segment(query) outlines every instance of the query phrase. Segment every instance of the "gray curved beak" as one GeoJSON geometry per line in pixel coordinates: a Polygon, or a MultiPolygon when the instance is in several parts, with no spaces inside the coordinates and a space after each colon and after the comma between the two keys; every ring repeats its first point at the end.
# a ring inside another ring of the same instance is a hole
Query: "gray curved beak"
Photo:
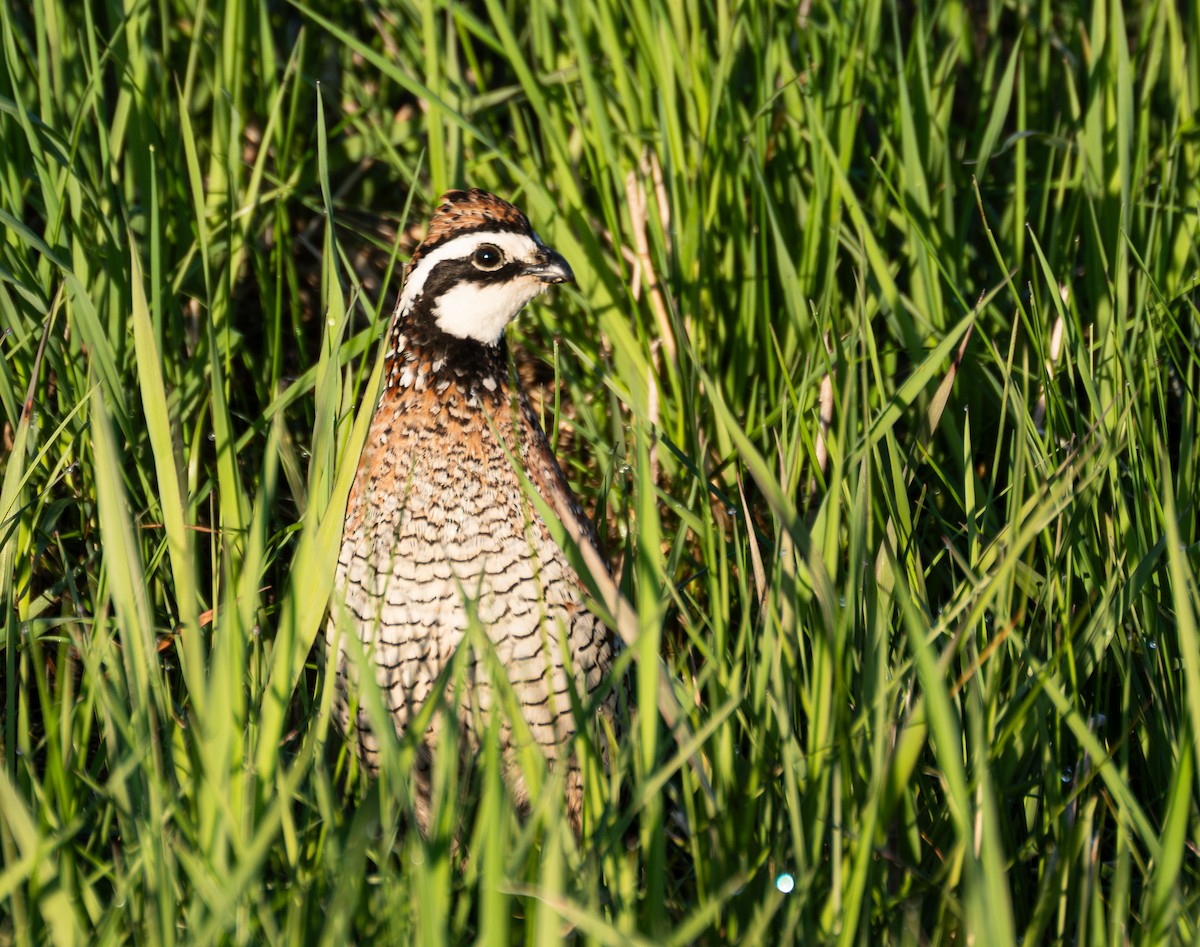
{"type": "Polygon", "coordinates": [[[572,269],[565,259],[555,251],[549,248],[542,248],[537,262],[530,266],[525,272],[546,284],[557,284],[575,281],[572,269]]]}

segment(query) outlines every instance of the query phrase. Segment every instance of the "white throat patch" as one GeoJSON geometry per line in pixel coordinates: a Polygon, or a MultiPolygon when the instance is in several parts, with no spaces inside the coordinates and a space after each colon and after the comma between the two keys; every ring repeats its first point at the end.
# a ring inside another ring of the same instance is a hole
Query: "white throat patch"
{"type": "Polygon", "coordinates": [[[464,282],[449,289],[434,301],[433,315],[439,329],[458,338],[471,339],[487,345],[496,345],[507,326],[528,302],[546,290],[548,285],[531,276],[521,276],[502,284],[482,284],[464,282]]]}

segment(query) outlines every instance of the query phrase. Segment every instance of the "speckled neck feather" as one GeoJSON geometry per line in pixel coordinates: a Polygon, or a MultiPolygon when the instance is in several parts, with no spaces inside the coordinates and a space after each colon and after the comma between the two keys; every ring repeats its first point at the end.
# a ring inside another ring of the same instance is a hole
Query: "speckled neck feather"
{"type": "Polygon", "coordinates": [[[481,406],[485,400],[494,403],[508,398],[508,349],[504,339],[490,347],[473,340],[456,338],[439,330],[424,310],[428,303],[419,299],[415,306],[397,312],[389,331],[385,370],[385,387],[381,402],[400,397],[408,390],[420,392],[430,388],[439,395],[461,395],[468,406],[481,406]]]}

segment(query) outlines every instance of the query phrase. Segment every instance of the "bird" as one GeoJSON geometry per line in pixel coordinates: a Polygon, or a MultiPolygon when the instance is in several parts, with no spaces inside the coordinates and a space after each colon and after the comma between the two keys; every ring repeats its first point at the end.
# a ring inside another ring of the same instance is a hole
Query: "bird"
{"type": "Polygon", "coordinates": [[[568,483],[526,393],[509,368],[505,329],[528,303],[551,287],[575,280],[570,263],[542,240],[521,210],[490,192],[475,188],[444,193],[411,260],[386,338],[383,386],[349,495],[325,640],[336,660],[334,718],[369,773],[378,772],[380,745],[358,691],[358,668],[372,668],[387,714],[402,737],[428,702],[450,696],[442,676],[459,648],[469,647],[463,686],[429,720],[416,748],[414,812],[422,831],[429,831],[431,761],[447,720],[457,727],[461,746],[476,754],[488,732],[498,732],[506,782],[518,808],[527,811],[532,801],[517,757],[531,740],[553,767],[564,767],[565,809],[578,833],[583,794],[571,690],[585,713],[615,723],[617,689],[607,679],[619,650],[618,640],[586,605],[586,586],[522,484],[522,475],[579,541],[600,550],[596,532],[568,483]],[[473,620],[481,626],[498,662],[473,647],[467,632],[473,620]],[[523,719],[506,718],[508,686],[523,719]],[[491,731],[485,724],[495,712],[501,718],[491,731]],[[497,662],[508,684],[494,679],[497,662]]]}

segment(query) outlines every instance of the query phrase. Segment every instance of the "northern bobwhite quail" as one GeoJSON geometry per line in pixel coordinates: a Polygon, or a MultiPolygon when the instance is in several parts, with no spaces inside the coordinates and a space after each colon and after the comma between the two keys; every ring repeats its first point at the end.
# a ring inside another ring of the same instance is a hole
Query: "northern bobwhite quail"
{"type": "MultiPolygon", "coordinates": [[[[611,716],[615,693],[593,700],[614,660],[615,642],[606,628],[584,605],[582,582],[522,488],[515,462],[561,518],[574,517],[585,541],[596,545],[595,533],[565,479],[523,391],[510,378],[504,329],[523,307],[551,285],[575,279],[565,259],[543,243],[522,211],[488,192],[474,189],[445,193],[411,262],[387,338],[386,385],[372,422],[348,502],[327,639],[338,646],[336,716],[345,734],[355,733],[361,760],[374,771],[380,746],[361,707],[351,720],[356,662],[347,659],[347,647],[362,647],[373,667],[384,702],[400,734],[434,693],[439,676],[464,639],[471,610],[485,630],[513,689],[529,732],[551,764],[566,765],[567,812],[578,828],[583,781],[570,745],[576,729],[568,686],[568,667],[583,708],[611,716]]],[[[528,794],[515,759],[519,736],[508,721],[482,655],[472,654],[453,709],[467,748],[479,748],[476,714],[498,712],[507,781],[519,806],[528,806],[528,794]]],[[[436,714],[418,753],[416,815],[422,827],[428,826],[430,757],[441,722],[436,714]]]]}

